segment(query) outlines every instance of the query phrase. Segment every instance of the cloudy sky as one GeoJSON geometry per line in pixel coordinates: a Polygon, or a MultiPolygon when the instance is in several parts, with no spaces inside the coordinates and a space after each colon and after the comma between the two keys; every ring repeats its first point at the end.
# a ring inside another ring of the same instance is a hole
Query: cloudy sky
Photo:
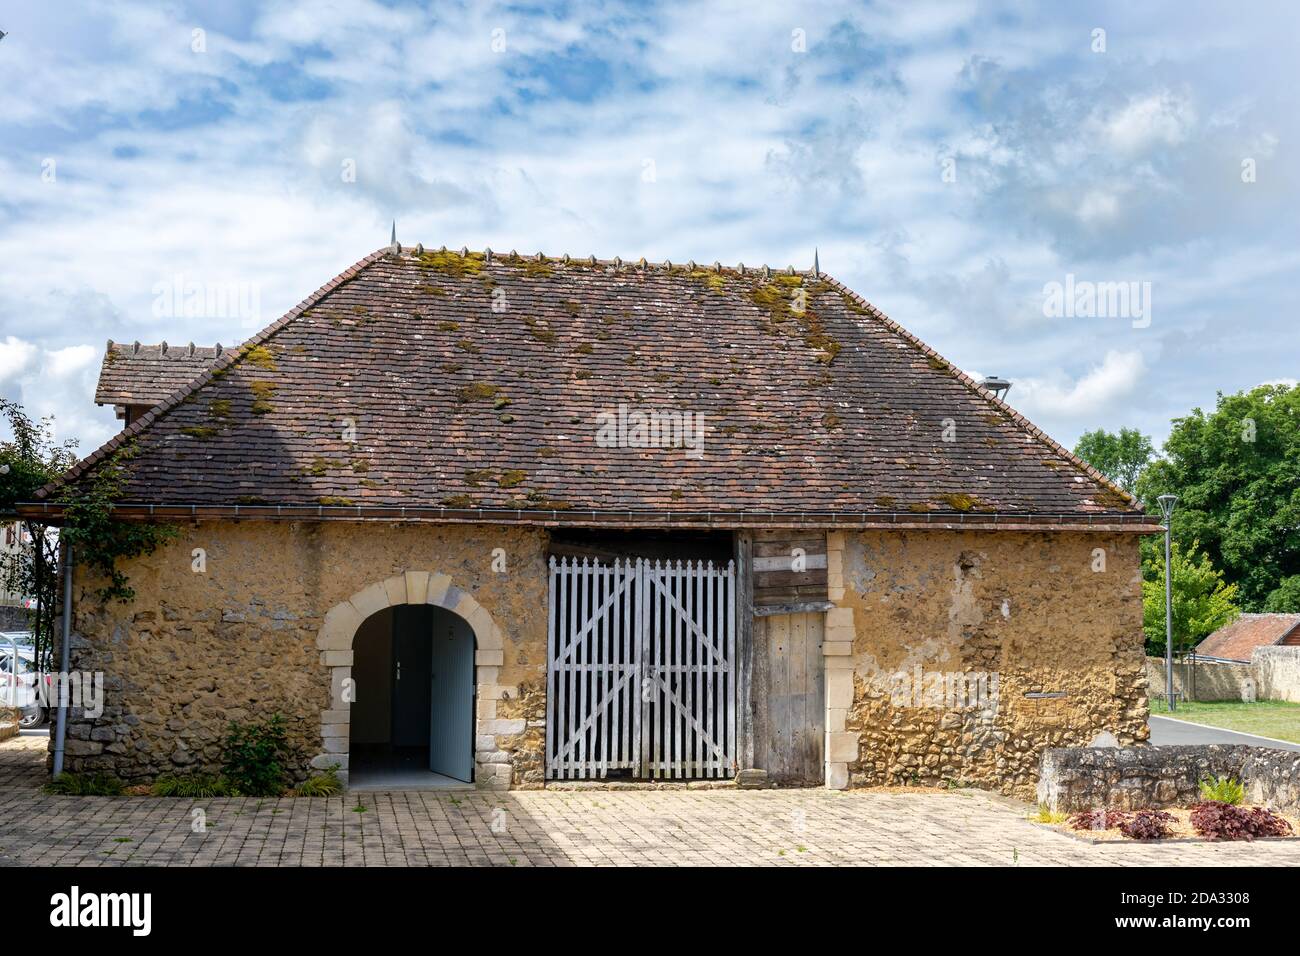
{"type": "Polygon", "coordinates": [[[1067,445],[1085,428],[1135,426],[1163,440],[1170,419],[1225,392],[1297,376],[1300,193],[1294,156],[1300,131],[1300,5],[1292,3],[873,3],[545,4],[473,2],[64,3],[3,1],[0,12],[0,308],[0,393],[56,418],[59,436],[80,438],[84,455],[116,430],[112,412],[91,402],[105,339],[232,344],[250,335],[356,260],[387,242],[392,219],[403,243],[537,252],[809,267],[816,246],[822,265],[965,370],[1013,379],[1010,401],[1067,445]],[[1076,296],[1096,283],[1133,283],[1130,302],[1054,309],[1052,292],[1070,282],[1076,296]],[[228,293],[228,301],[190,316],[175,288],[228,293]]]}

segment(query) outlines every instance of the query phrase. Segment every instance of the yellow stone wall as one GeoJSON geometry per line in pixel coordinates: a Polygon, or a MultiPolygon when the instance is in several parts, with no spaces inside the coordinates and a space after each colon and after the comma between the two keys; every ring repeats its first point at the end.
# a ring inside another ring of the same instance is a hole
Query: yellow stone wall
{"type": "Polygon", "coordinates": [[[156,553],[121,563],[137,596],[131,602],[103,604],[93,592],[102,583],[84,567],[74,578],[74,670],[104,671],[106,707],[98,719],[75,715],[70,723],[66,765],[68,770],[106,770],[127,779],[148,779],[163,773],[218,770],[221,740],[230,721],[262,720],[278,711],[289,719],[293,742],[303,756],[300,777],[313,757],[321,767],[322,735],[347,731],[330,731],[331,677],[347,673],[351,629],[341,645],[320,642],[326,614],[393,576],[428,583],[445,574],[443,590],[459,589],[500,634],[499,649],[477,667],[479,700],[480,748],[500,763],[507,783],[541,785],[541,697],[546,665],[546,536],[540,531],[508,527],[418,524],[398,525],[328,523],[205,522],[188,528],[156,553]],[[196,571],[195,549],[202,549],[203,570],[196,571]]]}
{"type": "Polygon", "coordinates": [[[828,535],[830,598],[837,603],[827,618],[828,786],[967,783],[1032,797],[1041,751],[1047,747],[1086,745],[1106,733],[1121,745],[1146,740],[1147,724],[1138,538],[1132,535],[921,531],[913,532],[836,532],[828,535]],[[937,691],[939,679],[965,678],[966,694],[937,691]],[[996,675],[996,693],[980,694],[974,677],[996,675]]]}

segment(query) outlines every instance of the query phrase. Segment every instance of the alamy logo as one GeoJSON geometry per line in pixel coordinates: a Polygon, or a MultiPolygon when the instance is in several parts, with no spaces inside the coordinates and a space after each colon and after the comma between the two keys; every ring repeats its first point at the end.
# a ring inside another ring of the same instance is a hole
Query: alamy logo
{"type": "Polygon", "coordinates": [[[604,411],[597,415],[596,445],[603,448],[686,448],[688,458],[702,459],[705,431],[705,419],[702,413],[681,411],[673,409],[645,409],[631,408],[626,404],[620,404],[615,411],[604,411]]]}
{"type": "Polygon", "coordinates": [[[202,282],[177,272],[169,281],[156,282],[152,288],[153,300],[152,313],[155,318],[184,318],[237,319],[246,327],[260,323],[260,284],[244,282],[202,282]]]}
{"type": "Polygon", "coordinates": [[[151,931],[151,893],[109,893],[83,892],[74,884],[68,893],[56,893],[51,898],[50,925],[61,928],[94,927],[130,927],[136,937],[148,936],[151,931]]]}
{"type": "Polygon", "coordinates": [[[1074,274],[1068,273],[1064,283],[1052,281],[1043,286],[1043,314],[1049,318],[1109,318],[1130,319],[1133,328],[1146,328],[1151,324],[1152,300],[1150,281],[1093,282],[1086,280],[1076,280],[1074,274]]]}
{"type": "Polygon", "coordinates": [[[104,672],[89,672],[73,671],[48,675],[47,680],[38,684],[37,696],[42,707],[49,709],[56,708],[80,708],[85,716],[93,719],[102,716],[104,700],[104,672]]]}
{"type": "Polygon", "coordinates": [[[897,708],[921,708],[949,710],[997,708],[1000,679],[998,672],[968,671],[925,671],[918,665],[910,671],[901,670],[888,675],[883,675],[891,705],[897,708]]]}

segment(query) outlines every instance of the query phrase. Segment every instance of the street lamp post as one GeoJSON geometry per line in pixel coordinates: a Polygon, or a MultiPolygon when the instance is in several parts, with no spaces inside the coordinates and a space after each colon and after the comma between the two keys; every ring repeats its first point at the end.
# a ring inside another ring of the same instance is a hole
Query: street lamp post
{"type": "Polygon", "coordinates": [[[1165,494],[1157,498],[1164,520],[1165,550],[1166,639],[1166,697],[1170,712],[1174,712],[1176,708],[1174,693],[1172,638],[1171,548],[1171,531],[1172,515],[1178,500],[1177,495],[1165,494]]]}

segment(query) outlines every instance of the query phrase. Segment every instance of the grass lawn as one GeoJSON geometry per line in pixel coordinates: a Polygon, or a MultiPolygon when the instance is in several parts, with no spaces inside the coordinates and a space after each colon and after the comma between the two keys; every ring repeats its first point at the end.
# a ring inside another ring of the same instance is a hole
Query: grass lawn
{"type": "Polygon", "coordinates": [[[1175,713],[1170,714],[1164,701],[1152,699],[1150,703],[1151,713],[1235,731],[1300,743],[1300,703],[1276,701],[1259,701],[1251,703],[1236,701],[1210,702],[1179,702],[1175,713]]]}

